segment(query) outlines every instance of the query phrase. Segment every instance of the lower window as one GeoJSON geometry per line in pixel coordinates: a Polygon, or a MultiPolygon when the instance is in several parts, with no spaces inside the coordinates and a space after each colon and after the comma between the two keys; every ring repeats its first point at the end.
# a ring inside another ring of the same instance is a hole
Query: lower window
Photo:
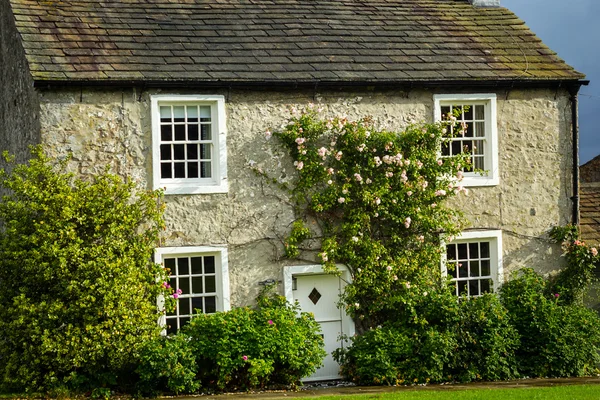
{"type": "Polygon", "coordinates": [[[166,329],[167,334],[175,333],[187,324],[195,313],[212,313],[229,310],[229,285],[227,261],[227,251],[225,247],[178,247],[160,248],[156,250],[157,261],[162,263],[164,267],[169,269],[170,276],[169,283],[177,294],[177,308],[172,312],[168,313],[161,319],[161,323],[166,329]]]}
{"type": "Polygon", "coordinates": [[[497,290],[501,284],[502,270],[501,250],[502,246],[502,232],[496,231],[473,231],[465,232],[459,237],[446,245],[445,259],[443,263],[443,272],[450,276],[454,284],[455,295],[460,296],[474,297],[487,293],[491,293],[497,290]]]}

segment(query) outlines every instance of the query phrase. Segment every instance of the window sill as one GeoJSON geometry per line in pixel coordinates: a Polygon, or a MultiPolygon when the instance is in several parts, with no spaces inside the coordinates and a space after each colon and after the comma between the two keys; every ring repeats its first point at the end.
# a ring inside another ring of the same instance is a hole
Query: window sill
{"type": "Polygon", "coordinates": [[[458,184],[464,187],[472,188],[473,187],[480,187],[499,186],[499,176],[491,177],[475,175],[477,176],[471,176],[465,175],[464,177],[458,184]]]}
{"type": "Polygon", "coordinates": [[[218,185],[217,184],[211,185],[203,184],[159,184],[158,188],[165,188],[165,195],[199,194],[213,194],[228,193],[228,182],[225,180],[218,185]]]}

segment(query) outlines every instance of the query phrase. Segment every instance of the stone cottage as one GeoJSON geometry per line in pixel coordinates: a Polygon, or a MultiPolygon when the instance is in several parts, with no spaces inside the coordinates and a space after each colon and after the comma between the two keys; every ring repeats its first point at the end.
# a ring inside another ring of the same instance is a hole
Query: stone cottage
{"type": "MultiPolygon", "coordinates": [[[[341,2],[328,0],[70,0],[12,0],[0,2],[0,138],[2,147],[26,161],[30,144],[41,143],[48,154],[58,158],[73,153],[72,168],[82,175],[97,173],[109,165],[114,173],[134,178],[142,188],[166,188],[167,234],[155,256],[173,271],[173,282],[183,291],[177,312],[165,320],[173,331],[187,323],[194,308],[210,312],[251,303],[263,281],[280,281],[283,292],[320,321],[328,349],[336,348],[339,332],[352,333],[353,323],[334,305],[345,281],[322,273],[320,265],[283,259],[281,240],[293,219],[292,209],[248,167],[251,163],[278,162],[283,175],[294,168],[277,155],[263,133],[281,125],[289,116],[288,107],[319,103],[329,115],[346,115],[353,120],[371,114],[382,127],[399,130],[411,122],[438,120],[444,108],[470,106],[461,118],[473,128],[466,138],[457,139],[456,148],[478,144],[477,162],[487,174],[467,176],[463,183],[470,188],[471,196],[458,199],[456,205],[465,211],[472,227],[447,247],[459,261],[478,264],[477,272],[457,276],[457,293],[472,295],[496,288],[510,272],[526,264],[545,274],[559,267],[560,249],[549,243],[547,232],[553,226],[577,220],[577,93],[585,78],[550,51],[511,11],[501,7],[498,0],[378,0],[341,2]]],[[[337,377],[337,366],[330,357],[314,378],[337,377]]]]}

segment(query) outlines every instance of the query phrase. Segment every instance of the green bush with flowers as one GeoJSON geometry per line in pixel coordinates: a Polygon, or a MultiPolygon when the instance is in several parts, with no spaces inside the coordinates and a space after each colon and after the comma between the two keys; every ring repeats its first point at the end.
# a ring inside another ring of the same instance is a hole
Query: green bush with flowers
{"type": "Polygon", "coordinates": [[[324,357],[323,342],[319,334],[319,326],[312,316],[306,313],[300,313],[296,305],[290,305],[284,297],[270,293],[270,288],[266,288],[258,297],[256,308],[242,307],[226,312],[207,315],[203,314],[196,315],[179,335],[185,336],[197,363],[198,373],[197,378],[204,388],[215,390],[245,390],[275,385],[294,386],[300,384],[300,379],[313,373],[321,364],[324,357]]]}
{"type": "MultiPolygon", "coordinates": [[[[58,162],[49,159],[39,147],[33,149],[33,157],[28,164],[11,166],[11,171],[0,170],[0,189],[5,193],[0,204],[0,283],[0,386],[4,391],[27,392],[66,390],[83,391],[99,388],[102,393],[116,387],[127,388],[141,348],[161,333],[157,323],[161,312],[156,305],[156,296],[171,294],[161,284],[166,278],[166,270],[151,261],[159,232],[163,228],[161,199],[161,192],[137,191],[133,182],[105,173],[87,180],[79,179],[67,171],[68,159],[58,162]]],[[[7,163],[13,160],[5,153],[7,163]]]]}
{"type": "MultiPolygon", "coordinates": [[[[459,212],[448,206],[452,196],[468,191],[460,185],[463,171],[473,171],[468,151],[454,156],[439,157],[453,136],[464,134],[465,124],[457,124],[455,116],[447,114],[445,122],[408,127],[400,133],[378,129],[371,118],[350,121],[341,117],[325,119],[319,115],[321,110],[310,105],[304,110],[292,110],[292,116],[280,131],[274,133],[289,154],[297,173],[293,181],[282,183],[293,199],[297,216],[288,239],[284,242],[287,257],[296,257],[304,251],[314,251],[327,272],[338,273],[337,264],[345,265],[353,276],[340,301],[355,321],[359,335],[351,339],[351,346],[335,353],[346,377],[362,384],[388,384],[507,379],[522,376],[568,376],[590,374],[596,367],[600,342],[600,321],[596,314],[581,306],[581,299],[591,280],[593,270],[598,263],[598,250],[586,246],[574,237],[572,229],[563,230],[565,255],[569,265],[550,281],[526,271],[507,284],[499,294],[458,301],[440,271],[442,243],[456,236],[464,226],[459,212]],[[523,360],[535,354],[537,366],[523,360]],[[543,282],[539,287],[528,286],[531,280],[543,282]],[[585,335],[576,340],[577,330],[585,335]]],[[[554,232],[555,239],[561,237],[559,230],[554,232]]]]}

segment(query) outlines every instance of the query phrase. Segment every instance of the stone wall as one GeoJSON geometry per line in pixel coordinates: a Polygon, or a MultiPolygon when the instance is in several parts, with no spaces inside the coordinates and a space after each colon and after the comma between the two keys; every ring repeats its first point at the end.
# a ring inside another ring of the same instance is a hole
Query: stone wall
{"type": "MultiPolygon", "coordinates": [[[[21,42],[15,26],[14,16],[10,10],[10,2],[1,0],[0,5],[0,136],[0,150],[7,150],[21,162],[29,159],[28,146],[40,142],[39,131],[40,126],[38,118],[39,104],[37,94],[33,87],[33,81],[29,72],[21,42]]],[[[4,164],[0,161],[0,166],[4,164]]]]}
{"type": "MultiPolygon", "coordinates": [[[[275,92],[234,90],[226,91],[141,91],[137,88],[121,89],[89,89],[42,91],[41,96],[42,139],[49,154],[61,158],[68,150],[74,153],[72,168],[82,174],[97,172],[109,164],[114,172],[133,177],[141,186],[150,188],[152,171],[150,115],[150,94],[221,94],[226,96],[229,194],[167,196],[167,229],[164,246],[228,244],[232,305],[240,305],[251,301],[259,290],[258,282],[269,278],[282,280],[282,265],[299,263],[281,259],[282,248],[280,239],[285,235],[293,218],[292,209],[283,194],[253,173],[248,164],[255,164],[282,178],[293,174],[293,167],[284,154],[265,138],[264,131],[278,128],[289,116],[288,105],[303,106],[310,102],[321,103],[328,115],[345,115],[352,119],[367,115],[375,116],[381,126],[398,130],[412,122],[431,121],[433,117],[433,91],[424,90],[398,91],[279,91],[275,92]]],[[[570,214],[570,110],[567,93],[553,90],[518,90],[498,91],[498,114],[500,186],[472,189],[468,197],[453,199],[454,206],[464,209],[474,228],[503,230],[504,275],[525,264],[547,274],[559,267],[560,248],[549,243],[547,233],[553,225],[568,223],[570,214]]]]}

